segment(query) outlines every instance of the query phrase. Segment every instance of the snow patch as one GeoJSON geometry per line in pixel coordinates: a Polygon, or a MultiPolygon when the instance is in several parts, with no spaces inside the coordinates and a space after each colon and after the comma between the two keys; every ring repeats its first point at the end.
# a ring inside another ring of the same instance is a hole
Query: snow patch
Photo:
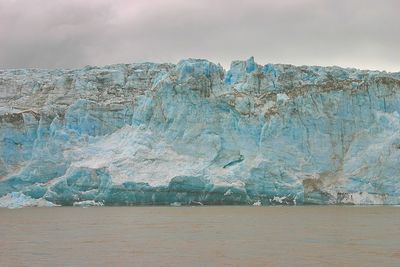
{"type": "Polygon", "coordinates": [[[274,199],[273,197],[272,201],[283,204],[283,202],[286,198],[287,197],[282,197],[274,196],[274,199]]]}
{"type": "Polygon", "coordinates": [[[73,206],[82,207],[101,206],[104,206],[104,203],[102,202],[97,202],[93,200],[87,200],[85,201],[75,202],[74,201],[73,206]]]}
{"type": "Polygon", "coordinates": [[[228,189],[224,194],[224,196],[228,196],[232,195],[232,193],[231,189],[228,189]]]}
{"type": "Polygon", "coordinates": [[[50,207],[59,206],[55,204],[44,199],[35,199],[20,192],[12,192],[0,198],[0,208],[11,208],[9,209],[28,207],[50,207]]]}
{"type": "Polygon", "coordinates": [[[341,201],[341,203],[347,204],[364,205],[383,205],[385,201],[386,197],[385,195],[375,194],[370,194],[366,192],[358,192],[354,193],[350,193],[345,196],[341,201]]]}
{"type": "Polygon", "coordinates": [[[254,203],[253,202],[253,206],[262,206],[261,201],[259,200],[254,203]]]}
{"type": "Polygon", "coordinates": [[[280,93],[276,95],[276,101],[279,102],[283,103],[289,100],[290,99],[288,95],[284,93],[280,93]]]}

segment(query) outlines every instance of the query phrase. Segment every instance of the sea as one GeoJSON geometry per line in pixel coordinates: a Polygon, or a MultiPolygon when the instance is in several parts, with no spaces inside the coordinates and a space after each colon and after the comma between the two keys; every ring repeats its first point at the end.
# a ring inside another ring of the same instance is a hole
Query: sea
{"type": "Polygon", "coordinates": [[[390,206],[266,206],[257,207],[249,206],[214,206],[174,207],[141,206],[137,207],[69,207],[0,209],[0,267],[28,266],[177,266],[375,266],[400,266],[400,207],[390,206]]]}

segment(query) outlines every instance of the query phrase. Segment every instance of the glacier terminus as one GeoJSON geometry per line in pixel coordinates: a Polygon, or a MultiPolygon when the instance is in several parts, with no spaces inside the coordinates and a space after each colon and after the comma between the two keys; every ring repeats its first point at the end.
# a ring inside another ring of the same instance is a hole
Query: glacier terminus
{"type": "Polygon", "coordinates": [[[222,66],[202,59],[185,59],[176,64],[137,63],[85,68],[72,70],[8,69],[0,70],[0,206],[59,205],[79,205],[86,202],[95,205],[185,205],[247,204],[251,205],[296,204],[400,204],[400,74],[335,67],[297,66],[278,64],[258,65],[252,57],[245,61],[233,61],[229,70],[225,71],[222,66]]]}

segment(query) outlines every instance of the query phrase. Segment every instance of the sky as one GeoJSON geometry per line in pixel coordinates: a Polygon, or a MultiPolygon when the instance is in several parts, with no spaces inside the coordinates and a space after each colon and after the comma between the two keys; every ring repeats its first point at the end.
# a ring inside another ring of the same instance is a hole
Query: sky
{"type": "Polygon", "coordinates": [[[116,63],[153,62],[167,62],[176,63],[183,58],[204,58],[228,68],[232,60],[243,60],[253,56],[258,64],[277,63],[287,63],[297,65],[310,65],[354,67],[364,69],[400,71],[400,0],[394,0],[234,0],[0,0],[0,69],[9,68],[76,68],[88,65],[107,65],[116,63]]]}

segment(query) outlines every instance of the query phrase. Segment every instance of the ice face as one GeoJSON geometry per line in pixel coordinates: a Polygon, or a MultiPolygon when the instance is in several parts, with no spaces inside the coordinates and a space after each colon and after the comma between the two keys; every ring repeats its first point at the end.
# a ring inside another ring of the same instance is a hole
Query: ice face
{"type": "Polygon", "coordinates": [[[364,204],[400,204],[400,74],[331,67],[315,67],[272,64],[257,65],[252,57],[246,61],[234,61],[228,73],[220,66],[205,60],[190,59],[180,61],[177,65],[148,63],[91,67],[75,70],[0,70],[0,197],[17,191],[28,197],[63,205],[78,203],[102,203],[108,205],[161,204],[179,203],[184,204],[296,204],[308,203],[327,204],[343,203],[364,204]]]}

